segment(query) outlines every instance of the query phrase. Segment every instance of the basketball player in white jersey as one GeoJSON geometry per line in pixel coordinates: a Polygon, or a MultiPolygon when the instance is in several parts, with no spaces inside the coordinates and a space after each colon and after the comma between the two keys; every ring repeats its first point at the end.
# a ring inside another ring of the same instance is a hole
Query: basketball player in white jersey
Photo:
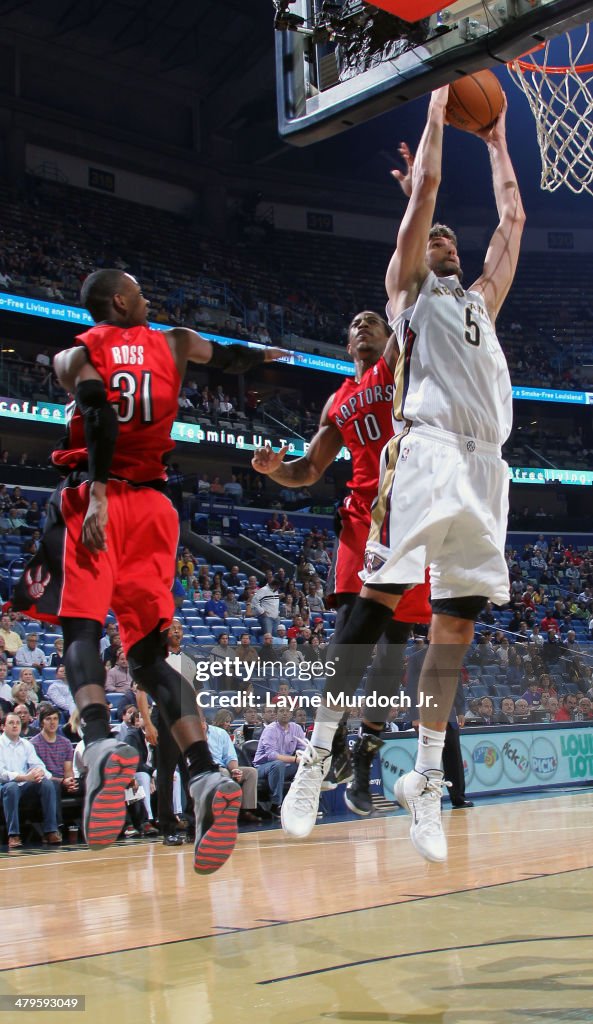
{"type": "MultiPolygon", "coordinates": [[[[445,861],[448,850],[441,823],[442,749],[462,661],[474,634],[474,623],[487,600],[503,604],[510,597],[504,551],[508,502],[508,468],[500,453],[512,425],[512,393],[507,364],[495,334],[494,322],[514,278],[525,216],[506,143],[505,108],[491,129],[479,133],[488,147],[499,223],[490,243],[480,277],[467,292],[463,287],[455,235],[444,225],[431,226],[441,177],[442,145],[448,90],[448,86],[432,93],[427,121],[414,164],[411,197],[399,230],[396,249],[387,270],[388,316],[401,346],[396,371],[394,413],[404,426],[383,452],[380,486],[365,555],[364,585],[340,636],[335,639],[343,646],[374,643],[407,587],[421,582],[429,565],[432,588],[432,639],[420,677],[419,749],[415,769],[397,779],[395,799],[412,814],[411,839],[416,849],[429,861],[445,861]]],[[[325,769],[340,712],[324,705],[318,709],[312,739],[314,756],[303,760],[291,788],[289,833],[298,838],[307,833],[299,818],[306,803],[298,798],[325,769]]],[[[344,656],[338,664],[333,689],[338,687],[352,657],[344,656]]]]}

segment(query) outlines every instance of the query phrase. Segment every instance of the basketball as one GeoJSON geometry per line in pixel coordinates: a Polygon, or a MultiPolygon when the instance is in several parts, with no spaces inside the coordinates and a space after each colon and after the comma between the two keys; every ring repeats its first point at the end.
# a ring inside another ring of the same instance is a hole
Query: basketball
{"type": "Polygon", "coordinates": [[[483,70],[453,82],[449,88],[449,98],[446,110],[447,121],[454,127],[469,132],[474,132],[489,128],[502,111],[504,100],[503,90],[496,76],[490,70],[483,70]]]}

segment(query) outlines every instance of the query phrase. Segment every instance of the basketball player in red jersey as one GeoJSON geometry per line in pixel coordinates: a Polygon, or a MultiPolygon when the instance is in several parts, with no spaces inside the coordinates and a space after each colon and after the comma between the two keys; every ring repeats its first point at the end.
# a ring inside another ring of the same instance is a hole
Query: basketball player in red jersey
{"type": "Polygon", "coordinates": [[[53,495],[41,545],[16,588],[14,608],[27,609],[34,617],[61,623],[64,635],[66,672],[81,717],[87,771],[84,816],[84,832],[90,848],[104,848],[119,836],[125,817],[125,791],[133,779],[137,763],[135,750],[111,738],[99,642],[108,609],[115,611],[133,678],[152,696],[188,764],[196,816],[195,871],[209,875],[229,858],[236,840],[241,791],[235,782],[222,777],[213,763],[196,709],[194,688],[166,662],[166,639],[174,608],[171,592],[178,535],[178,516],[165,493],[164,455],[174,446],[169,436],[178,408],[178,395],[188,360],[228,372],[242,372],[284,354],[278,349],[254,350],[241,345],[220,346],[187,329],[152,331],[147,324],[148,304],[136,279],[116,269],[91,273],[82,286],[81,301],[97,325],[77,338],[78,345],[55,356],[54,367],[61,385],[75,396],[75,407],[63,449],[53,454],[53,462],[69,474],[53,495]]]}
{"type": "MultiPolygon", "coordinates": [[[[339,511],[340,523],[339,540],[330,572],[327,594],[338,609],[336,628],[341,630],[360,591],[360,577],[371,520],[371,507],[378,490],[381,451],[393,435],[393,403],[394,369],[399,349],[387,324],[376,312],[364,311],[354,317],[349,327],[347,351],[354,360],[355,376],[347,379],[327,401],[321,415],[319,428],[304,456],[287,463],[283,461],[287,448],[275,452],[269,447],[262,448],[253,456],[252,465],[284,488],[310,486],[320,479],[345,444],[352,454],[352,477],[348,483],[349,493],[339,511]]],[[[404,647],[412,623],[430,623],[429,585],[425,583],[405,593],[392,621],[386,628],[366,681],[366,694],[391,697],[402,668],[404,647]]],[[[373,758],[382,745],[380,735],[386,720],[363,719],[360,735],[352,750],[352,764],[348,755],[346,713],[333,745],[333,775],[336,782],[347,781],[354,775],[345,792],[345,802],[353,812],[365,816],[371,813],[370,770],[373,758]]]]}

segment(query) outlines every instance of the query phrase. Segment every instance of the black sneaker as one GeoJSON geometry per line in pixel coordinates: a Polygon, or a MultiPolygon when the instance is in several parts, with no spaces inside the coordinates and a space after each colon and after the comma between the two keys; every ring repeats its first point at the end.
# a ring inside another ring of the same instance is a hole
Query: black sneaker
{"type": "Polygon", "coordinates": [[[220,868],[229,858],[234,848],[237,837],[237,820],[242,798],[242,788],[235,782],[217,772],[205,772],[191,780],[189,790],[194,803],[196,823],[196,836],[194,862],[194,870],[199,874],[211,874],[220,868]]]}
{"type": "Polygon", "coordinates": [[[125,792],[134,779],[139,757],[135,749],[115,739],[105,738],[94,742],[84,749],[83,760],[87,769],[86,782],[86,790],[83,819],[83,828],[87,844],[92,849],[101,849],[114,843],[119,836],[125,823],[126,813],[125,792]]]}
{"type": "Polygon", "coordinates": [[[370,791],[370,770],[375,754],[383,747],[383,742],[379,737],[365,733],[356,740],[352,749],[353,780],[346,788],[344,797],[347,807],[353,812],[361,816],[368,816],[373,808],[372,799],[370,791]]]}
{"type": "Polygon", "coordinates": [[[332,759],[329,771],[322,783],[321,791],[333,790],[340,784],[351,782],[353,775],[352,760],[348,740],[348,727],[341,722],[336,731],[332,745],[332,759]]]}

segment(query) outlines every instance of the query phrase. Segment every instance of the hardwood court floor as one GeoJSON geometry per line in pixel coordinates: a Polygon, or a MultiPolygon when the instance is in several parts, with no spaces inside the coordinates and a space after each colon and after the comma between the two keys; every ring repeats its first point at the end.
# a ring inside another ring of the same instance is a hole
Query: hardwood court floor
{"type": "MultiPolygon", "coordinates": [[[[593,790],[536,799],[481,804],[472,810],[444,813],[451,854],[447,865],[428,865],[415,854],[407,837],[409,820],[405,814],[319,826],[305,843],[291,843],[277,830],[243,833],[232,861],[208,881],[193,875],[190,847],[169,849],[159,844],[122,845],[100,855],[74,848],[43,855],[13,854],[0,858],[2,942],[0,952],[0,995],[86,995],[85,1013],[52,1011],[50,1022],[182,1024],[308,1024],[312,1022],[400,1022],[404,1024],[554,1024],[593,1021],[593,790]]],[[[3,1019],[44,1021],[40,1011],[20,1011],[3,1019]]]]}

